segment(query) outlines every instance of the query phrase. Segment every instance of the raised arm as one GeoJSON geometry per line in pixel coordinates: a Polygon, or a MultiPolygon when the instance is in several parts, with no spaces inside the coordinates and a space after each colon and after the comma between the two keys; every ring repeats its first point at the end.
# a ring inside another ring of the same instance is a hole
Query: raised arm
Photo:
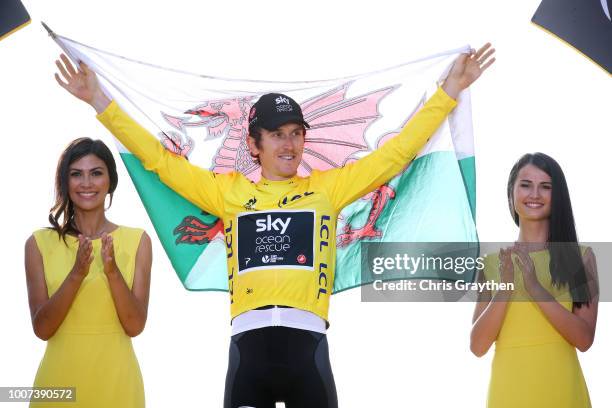
{"type": "Polygon", "coordinates": [[[323,172],[313,172],[314,177],[321,175],[320,180],[328,192],[334,206],[339,210],[356,199],[384,184],[396,175],[413,160],[456,105],[456,99],[461,91],[470,86],[496,59],[492,57],[495,51],[488,43],[479,50],[470,54],[463,54],[458,57],[441,87],[414,116],[398,134],[382,146],[367,156],[344,167],[323,172]]]}
{"type": "Polygon", "coordinates": [[[158,174],[163,183],[191,202],[209,213],[219,216],[223,213],[222,187],[224,176],[218,176],[206,169],[201,168],[192,164],[184,157],[171,153],[162,146],[158,139],[137,123],[103,92],[96,76],[84,63],[80,63],[78,70],[74,68],[66,56],[62,55],[56,63],[63,79],[56,72],[55,77],[59,85],[65,89],[74,96],[92,106],[98,114],[98,118],[123,145],[140,160],[145,168],[158,174]]]}
{"type": "Polygon", "coordinates": [[[35,239],[33,235],[26,241],[25,250],[25,266],[29,305],[34,333],[42,340],[47,340],[53,336],[64,320],[83,281],[89,272],[89,267],[93,259],[92,250],[92,243],[85,237],[79,235],[79,246],[76,257],[75,263],[62,284],[54,294],[49,298],[45,277],[43,259],[35,239]]]}

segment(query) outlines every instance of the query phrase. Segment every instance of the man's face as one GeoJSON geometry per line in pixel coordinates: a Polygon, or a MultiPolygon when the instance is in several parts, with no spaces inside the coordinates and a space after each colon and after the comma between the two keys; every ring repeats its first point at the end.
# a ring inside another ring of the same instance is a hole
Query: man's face
{"type": "Polygon", "coordinates": [[[259,146],[255,145],[255,140],[251,137],[247,138],[248,143],[251,153],[258,156],[262,170],[262,176],[269,180],[277,181],[280,180],[286,180],[296,175],[301,160],[304,147],[305,131],[303,126],[299,124],[287,123],[272,132],[261,128],[261,140],[259,146]]]}

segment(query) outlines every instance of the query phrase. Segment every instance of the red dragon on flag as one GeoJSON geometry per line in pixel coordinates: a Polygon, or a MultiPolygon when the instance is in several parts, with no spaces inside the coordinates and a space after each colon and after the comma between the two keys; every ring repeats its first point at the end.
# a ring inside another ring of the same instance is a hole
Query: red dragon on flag
{"type": "MultiPolygon", "coordinates": [[[[358,153],[370,150],[365,135],[367,128],[380,117],[378,106],[384,97],[393,91],[394,87],[389,87],[347,99],[346,95],[350,82],[300,103],[305,118],[311,126],[306,135],[303,157],[298,170],[299,176],[307,176],[314,169],[323,170],[341,167],[357,158],[358,153]]],[[[205,102],[185,112],[189,116],[177,117],[162,113],[163,119],[176,130],[159,134],[162,144],[171,152],[187,157],[194,147],[193,139],[179,133],[190,127],[206,127],[208,132],[207,139],[224,138],[215,155],[213,171],[219,173],[239,171],[255,182],[261,177],[261,169],[251,158],[246,142],[248,131],[248,115],[253,97],[238,98],[205,102]]],[[[355,241],[367,238],[380,238],[383,232],[376,228],[376,221],[389,201],[395,197],[395,191],[387,184],[362,198],[373,202],[365,225],[356,229],[348,221],[337,238],[339,247],[344,247],[355,241]]],[[[172,231],[177,237],[176,244],[205,244],[216,238],[222,239],[223,225],[221,220],[211,223],[206,223],[196,216],[189,215],[172,231]]],[[[375,143],[378,147],[399,132],[395,131],[380,136],[375,143]]],[[[423,104],[422,100],[409,117],[423,104]]]]}

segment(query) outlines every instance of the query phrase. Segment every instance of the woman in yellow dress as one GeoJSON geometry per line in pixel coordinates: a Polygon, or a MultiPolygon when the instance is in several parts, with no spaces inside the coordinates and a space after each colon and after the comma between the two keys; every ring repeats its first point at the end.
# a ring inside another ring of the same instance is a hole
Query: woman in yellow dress
{"type": "Polygon", "coordinates": [[[66,149],[59,160],[55,179],[56,201],[48,216],[52,227],[34,232],[25,244],[25,264],[30,312],[35,334],[47,343],[45,354],[40,364],[34,383],[34,387],[75,387],[76,402],[31,402],[31,407],[144,407],[144,388],[139,366],[132,347],[131,338],[141,333],[144,328],[147,314],[151,263],[151,242],[144,230],[115,225],[105,217],[105,200],[108,195],[112,204],[112,195],[117,185],[117,170],[112,154],[104,143],[87,138],[74,140],[66,149]]]}
{"type": "Polygon", "coordinates": [[[578,246],[569,193],[563,172],[557,162],[543,153],[525,154],[511,170],[507,188],[509,207],[514,220],[519,227],[518,239],[513,246],[485,258],[484,280],[515,284],[513,289],[482,293],[475,310],[471,335],[471,351],[477,356],[483,356],[495,341],[496,344],[487,403],[488,408],[582,408],[591,406],[588,392],[575,349],[585,352],[593,343],[596,328],[598,295],[596,265],[592,249],[578,246]]]}

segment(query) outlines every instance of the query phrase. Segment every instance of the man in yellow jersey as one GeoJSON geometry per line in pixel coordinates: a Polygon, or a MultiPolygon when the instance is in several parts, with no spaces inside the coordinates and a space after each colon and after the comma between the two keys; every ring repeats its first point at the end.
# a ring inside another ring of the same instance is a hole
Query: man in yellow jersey
{"type": "Polygon", "coordinates": [[[134,121],[103,93],[93,72],[83,63],[76,71],[66,57],[56,63],[63,79],[56,73],[58,83],[78,98],[94,107],[100,120],[126,148],[139,158],[147,170],[156,172],[164,183],[201,209],[222,219],[224,225],[232,322],[232,334],[224,404],[226,408],[249,407],[263,408],[274,407],[276,402],[283,401],[287,408],[338,407],[334,382],[329,360],[326,336],[329,302],[334,280],[336,220],[342,208],[391,179],[413,160],[454,107],[459,93],[477,79],[495,60],[489,43],[476,52],[460,55],[443,84],[397,136],[367,156],[344,167],[325,171],[313,170],[308,177],[297,177],[307,127],[299,105],[287,95],[265,94],[251,107],[247,142],[252,156],[261,166],[262,179],[254,184],[239,172],[217,174],[191,164],[183,157],[167,151],[158,140],[134,121]]]}

